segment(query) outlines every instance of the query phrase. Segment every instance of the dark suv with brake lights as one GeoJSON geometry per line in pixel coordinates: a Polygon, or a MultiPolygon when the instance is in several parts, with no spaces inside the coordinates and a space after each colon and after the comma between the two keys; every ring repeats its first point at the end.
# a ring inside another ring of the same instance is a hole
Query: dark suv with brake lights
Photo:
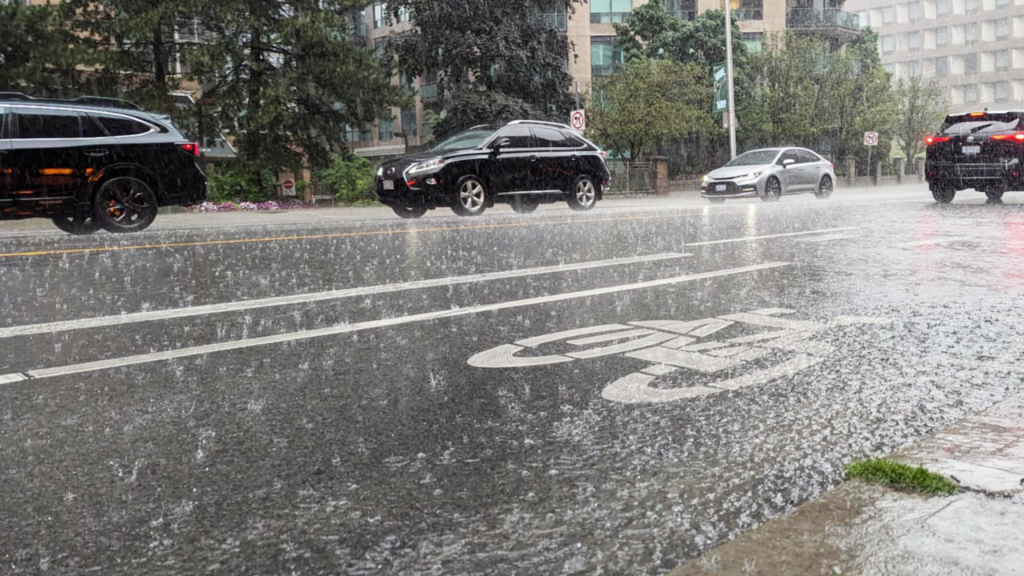
{"type": "Polygon", "coordinates": [[[461,216],[473,216],[481,214],[496,203],[509,203],[517,213],[531,213],[542,203],[565,201],[575,210],[590,210],[601,199],[603,187],[612,181],[602,150],[566,125],[546,122],[521,120],[502,125],[477,126],[443,141],[428,152],[389,161],[378,172],[375,189],[379,200],[404,218],[418,218],[428,210],[441,206],[448,206],[461,216]]]}
{"type": "Polygon", "coordinates": [[[995,112],[985,111],[949,115],[936,135],[927,137],[926,178],[934,199],[940,203],[950,203],[958,191],[971,188],[986,194],[990,200],[998,201],[1006,191],[1024,191],[1024,111],[995,112]]]}
{"type": "Polygon", "coordinates": [[[50,218],[60,229],[72,234],[89,234],[101,228],[117,233],[142,231],[152,223],[160,206],[190,204],[206,199],[206,179],[197,162],[198,143],[187,141],[165,116],[151,114],[123,100],[89,97],[72,100],[46,100],[32,98],[19,93],[0,93],[0,220],[40,217],[50,218]]]}

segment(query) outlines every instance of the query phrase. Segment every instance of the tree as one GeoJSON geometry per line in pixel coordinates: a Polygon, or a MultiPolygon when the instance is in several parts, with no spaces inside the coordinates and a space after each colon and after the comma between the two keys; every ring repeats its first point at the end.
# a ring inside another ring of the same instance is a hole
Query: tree
{"type": "MultiPolygon", "coordinates": [[[[388,53],[397,58],[397,67],[411,77],[438,73],[438,94],[442,109],[442,118],[434,128],[439,139],[473,125],[517,118],[550,119],[564,122],[574,105],[574,98],[570,91],[572,80],[566,65],[570,46],[565,35],[552,27],[542,15],[561,3],[549,0],[482,1],[472,0],[390,0],[387,5],[392,17],[408,16],[413,24],[412,29],[394,36],[388,53]]],[[[580,0],[566,0],[562,5],[570,12],[580,0]]]]}
{"type": "Polygon", "coordinates": [[[684,135],[714,128],[698,83],[703,76],[698,66],[670,61],[642,59],[628,63],[602,82],[597,88],[601,95],[593,99],[588,111],[589,125],[588,130],[597,141],[618,154],[628,154],[630,160],[636,160],[659,144],[684,135]]]}
{"type": "Polygon", "coordinates": [[[43,96],[61,95],[65,90],[73,89],[79,84],[80,75],[75,69],[81,55],[72,47],[76,39],[65,27],[64,22],[69,15],[68,7],[60,5],[38,5],[30,6],[0,3],[0,91],[24,91],[43,96]]]}
{"type": "Polygon", "coordinates": [[[357,126],[367,125],[393,107],[407,103],[408,95],[391,81],[393,69],[381,65],[368,49],[355,46],[346,35],[351,28],[345,17],[351,10],[365,6],[367,0],[290,0],[286,3],[276,0],[196,0],[197,13],[202,13],[203,41],[189,51],[189,77],[205,82],[204,97],[215,100],[218,119],[237,140],[241,159],[251,172],[260,175],[263,169],[301,168],[305,159],[312,166],[326,166],[331,150],[341,142],[346,125],[357,126]]]}
{"type": "Polygon", "coordinates": [[[926,84],[917,77],[907,82],[899,80],[895,92],[897,107],[895,133],[908,162],[912,162],[916,155],[922,151],[924,138],[933,132],[941,122],[946,112],[942,91],[934,80],[926,84]]]}

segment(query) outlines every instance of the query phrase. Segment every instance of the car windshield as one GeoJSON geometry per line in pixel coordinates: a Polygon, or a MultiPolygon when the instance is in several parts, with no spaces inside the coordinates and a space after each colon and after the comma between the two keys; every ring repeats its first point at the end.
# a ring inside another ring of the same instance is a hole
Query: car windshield
{"type": "Polygon", "coordinates": [[[765,149],[752,151],[742,154],[725,165],[725,167],[748,166],[770,164],[779,153],[779,149],[765,149]]]}
{"type": "Polygon", "coordinates": [[[431,150],[435,152],[440,152],[470,149],[478,147],[494,134],[495,129],[490,127],[479,127],[465,131],[445,140],[431,150]]]}

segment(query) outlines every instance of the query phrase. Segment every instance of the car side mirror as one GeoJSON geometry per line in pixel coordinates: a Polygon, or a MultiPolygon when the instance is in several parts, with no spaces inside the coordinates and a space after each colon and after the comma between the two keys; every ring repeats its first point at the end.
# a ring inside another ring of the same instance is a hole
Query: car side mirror
{"type": "Polygon", "coordinates": [[[493,151],[497,152],[504,148],[510,147],[512,141],[506,137],[504,138],[500,138],[492,147],[493,151]]]}
{"type": "Polygon", "coordinates": [[[780,163],[785,167],[783,168],[787,168],[791,165],[795,163],[795,159],[785,159],[780,163]]]}

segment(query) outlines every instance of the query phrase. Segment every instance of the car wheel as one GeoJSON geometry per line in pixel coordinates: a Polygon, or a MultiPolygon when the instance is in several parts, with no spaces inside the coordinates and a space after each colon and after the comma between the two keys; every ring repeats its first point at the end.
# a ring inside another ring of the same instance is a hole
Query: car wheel
{"type": "Polygon", "coordinates": [[[989,200],[1001,200],[1005,192],[1001,190],[986,190],[985,193],[989,200]]]}
{"type": "Polygon", "coordinates": [[[724,198],[708,198],[708,201],[713,204],[722,204],[724,203],[726,199],[724,198]]]}
{"type": "Polygon", "coordinates": [[[816,199],[824,200],[829,199],[833,192],[833,183],[831,178],[827,175],[822,177],[821,181],[820,181],[818,190],[815,194],[816,199]]]}
{"type": "Polygon", "coordinates": [[[938,188],[932,190],[932,194],[935,201],[940,204],[946,204],[952,202],[956,194],[955,190],[948,188],[938,188]]]}
{"type": "Polygon", "coordinates": [[[486,188],[482,182],[475,176],[465,176],[458,181],[456,188],[456,196],[452,205],[453,211],[460,216],[476,216],[481,214],[486,210],[488,199],[486,188]]]}
{"type": "Polygon", "coordinates": [[[392,206],[392,210],[400,217],[404,219],[414,219],[422,217],[428,210],[426,206],[392,206]]]}
{"type": "Polygon", "coordinates": [[[539,207],[539,201],[525,197],[521,196],[514,196],[510,201],[510,205],[515,212],[521,214],[526,214],[534,212],[539,207]]]}
{"type": "Polygon", "coordinates": [[[154,192],[145,182],[133,177],[118,177],[105,181],[94,197],[93,218],[101,228],[113,233],[128,233],[139,232],[149,227],[157,216],[158,204],[154,192]]]}
{"type": "Polygon", "coordinates": [[[56,216],[52,218],[53,223],[61,230],[72,235],[89,235],[98,231],[100,227],[91,216],[84,216],[81,214],[69,215],[56,216]]]}
{"type": "Polygon", "coordinates": [[[569,207],[574,210],[581,211],[587,211],[592,209],[596,205],[597,189],[590,176],[580,176],[576,181],[570,194],[568,200],[569,207]]]}
{"type": "Polygon", "coordinates": [[[765,187],[765,195],[761,196],[760,199],[765,202],[774,202],[779,200],[782,194],[782,186],[780,181],[776,177],[772,176],[767,181],[765,187]]]}

